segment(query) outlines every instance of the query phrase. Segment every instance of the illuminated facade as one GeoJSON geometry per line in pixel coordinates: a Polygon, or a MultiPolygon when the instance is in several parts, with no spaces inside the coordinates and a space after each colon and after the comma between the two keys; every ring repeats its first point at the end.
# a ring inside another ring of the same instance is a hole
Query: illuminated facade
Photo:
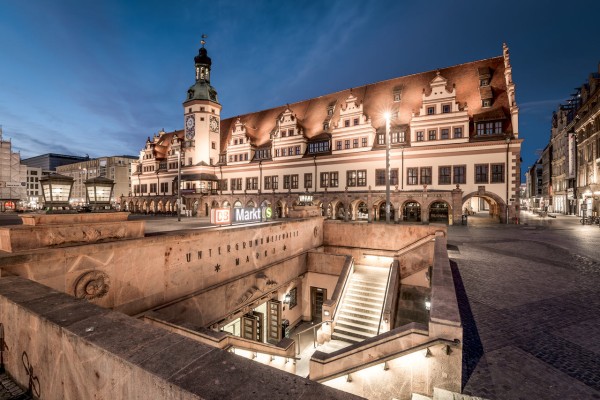
{"type": "Polygon", "coordinates": [[[436,222],[457,223],[466,209],[486,210],[501,223],[511,219],[519,213],[520,140],[518,129],[518,112],[508,48],[504,44],[502,56],[392,79],[258,112],[222,119],[216,90],[210,83],[212,62],[203,46],[195,58],[195,83],[188,91],[183,106],[184,129],[172,132],[160,132],[147,140],[132,174],[133,192],[123,202],[122,207],[134,212],[167,213],[176,210],[178,163],[181,163],[181,190],[186,210],[193,215],[207,216],[214,207],[273,205],[276,217],[287,217],[301,194],[310,192],[323,215],[333,219],[377,221],[385,219],[386,169],[385,157],[386,145],[390,147],[391,218],[396,222],[436,222]],[[387,111],[391,117],[389,132],[384,115],[387,111]]]}

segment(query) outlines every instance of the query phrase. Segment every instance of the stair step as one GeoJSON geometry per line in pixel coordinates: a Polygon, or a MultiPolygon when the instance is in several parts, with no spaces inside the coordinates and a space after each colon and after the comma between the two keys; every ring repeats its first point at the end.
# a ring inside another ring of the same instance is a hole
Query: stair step
{"type": "Polygon", "coordinates": [[[334,340],[338,340],[348,342],[352,344],[359,343],[364,339],[354,337],[346,335],[342,333],[337,333],[335,331],[332,335],[332,339],[334,340]]]}
{"type": "Polygon", "coordinates": [[[350,328],[339,328],[338,330],[337,326],[333,333],[337,334],[341,334],[345,335],[349,337],[354,337],[355,340],[364,340],[374,336],[376,334],[374,333],[360,331],[350,328]]]}
{"type": "Polygon", "coordinates": [[[362,324],[361,321],[344,319],[340,319],[336,323],[336,329],[339,325],[341,327],[346,327],[352,329],[356,329],[361,331],[370,332],[376,332],[378,329],[378,324],[371,323],[367,324],[362,324]]]}
{"type": "Polygon", "coordinates": [[[357,300],[358,301],[377,304],[379,303],[383,303],[383,297],[381,296],[371,296],[363,295],[352,292],[347,292],[346,296],[351,299],[357,300]]]}
{"type": "Polygon", "coordinates": [[[356,281],[351,281],[350,286],[349,284],[348,289],[353,289],[357,290],[370,291],[379,293],[384,294],[386,290],[386,288],[385,284],[376,286],[374,285],[356,281]]]}
{"type": "Polygon", "coordinates": [[[351,310],[341,310],[339,314],[339,317],[344,317],[352,319],[361,319],[370,323],[379,323],[380,318],[380,314],[368,314],[355,311],[351,310]]]}
{"type": "Polygon", "coordinates": [[[342,309],[348,306],[361,309],[372,312],[376,313],[380,313],[381,309],[382,303],[378,304],[371,302],[365,302],[357,299],[345,298],[343,306],[342,304],[342,309]]]}

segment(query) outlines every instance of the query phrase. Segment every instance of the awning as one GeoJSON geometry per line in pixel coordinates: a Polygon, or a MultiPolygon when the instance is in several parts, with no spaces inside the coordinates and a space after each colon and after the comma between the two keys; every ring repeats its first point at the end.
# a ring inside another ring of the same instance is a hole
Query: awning
{"type": "MultiPolygon", "coordinates": [[[[187,181],[218,181],[220,180],[217,176],[213,174],[201,173],[196,173],[194,174],[182,174],[182,179],[180,179],[184,182],[187,181]]],[[[175,181],[179,180],[177,179],[179,178],[175,177],[175,181]]]]}

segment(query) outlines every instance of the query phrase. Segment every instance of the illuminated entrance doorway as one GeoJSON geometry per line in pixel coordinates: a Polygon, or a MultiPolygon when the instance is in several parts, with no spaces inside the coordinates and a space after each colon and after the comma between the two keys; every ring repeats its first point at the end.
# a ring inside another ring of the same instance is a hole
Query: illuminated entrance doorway
{"type": "Polygon", "coordinates": [[[310,289],[311,303],[311,314],[313,323],[318,323],[322,321],[322,311],[323,303],[327,297],[327,290],[324,288],[312,287],[312,285],[310,289]]]}
{"type": "Polygon", "coordinates": [[[230,322],[221,328],[222,331],[228,332],[235,336],[262,343],[277,344],[282,338],[282,302],[275,300],[270,300],[258,306],[241,317],[230,322]]]}

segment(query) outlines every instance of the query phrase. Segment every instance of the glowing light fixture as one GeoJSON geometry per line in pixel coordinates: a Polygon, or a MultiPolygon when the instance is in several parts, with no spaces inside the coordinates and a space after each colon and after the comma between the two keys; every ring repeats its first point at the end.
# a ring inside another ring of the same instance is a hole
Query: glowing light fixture
{"type": "Polygon", "coordinates": [[[69,204],[74,178],[57,174],[51,174],[40,178],[39,180],[42,187],[42,191],[44,198],[44,206],[49,211],[56,209],[70,209],[70,202],[69,204]]]}

